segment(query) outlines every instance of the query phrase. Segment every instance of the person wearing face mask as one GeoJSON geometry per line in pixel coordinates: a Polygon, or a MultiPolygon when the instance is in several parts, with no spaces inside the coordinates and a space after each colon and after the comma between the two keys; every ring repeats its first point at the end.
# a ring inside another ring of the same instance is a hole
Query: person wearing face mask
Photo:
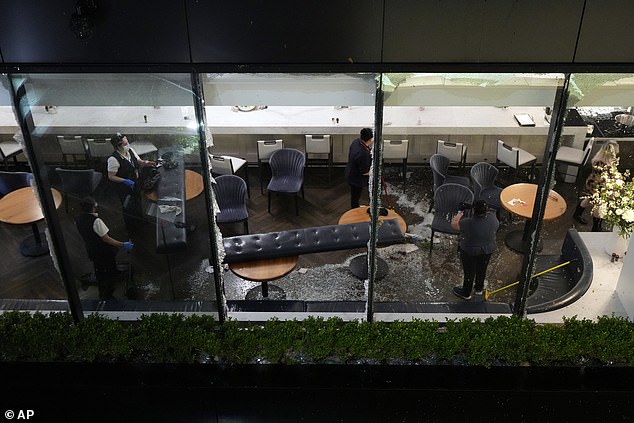
{"type": "Polygon", "coordinates": [[[360,132],[360,138],[356,139],[350,144],[348,162],[345,171],[345,175],[351,190],[351,208],[353,209],[360,206],[360,198],[364,187],[368,186],[370,172],[372,161],[371,150],[373,142],[373,133],[371,128],[363,128],[360,132]]]}
{"type": "Polygon", "coordinates": [[[138,185],[140,167],[155,166],[155,162],[141,159],[135,151],[130,147],[127,136],[118,133],[111,138],[111,142],[114,148],[113,154],[109,157],[107,162],[108,178],[114,185],[116,193],[123,205],[123,217],[127,230],[131,233],[136,226],[134,221],[142,218],[140,195],[140,189],[138,185]]]}
{"type": "Polygon", "coordinates": [[[96,277],[99,291],[99,298],[105,300],[113,298],[114,286],[119,278],[120,274],[117,268],[116,261],[117,253],[120,247],[126,251],[130,251],[135,247],[131,241],[119,241],[109,236],[109,229],[103,221],[98,215],[97,210],[98,205],[94,198],[90,197],[85,197],[80,203],[81,212],[75,219],[76,226],[85,244],[89,259],[93,262],[96,277]]]}

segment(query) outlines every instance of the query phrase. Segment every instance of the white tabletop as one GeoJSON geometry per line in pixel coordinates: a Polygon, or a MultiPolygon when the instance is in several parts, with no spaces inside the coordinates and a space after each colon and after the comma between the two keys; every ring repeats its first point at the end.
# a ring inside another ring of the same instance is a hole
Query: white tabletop
{"type": "MultiPolygon", "coordinates": [[[[394,106],[384,108],[384,134],[417,135],[452,135],[546,135],[550,126],[544,119],[544,109],[540,107],[430,107],[394,106]],[[534,117],[535,127],[520,127],[513,116],[519,113],[527,113],[534,117]]],[[[272,106],[247,112],[239,111],[233,106],[206,106],[208,126],[213,134],[358,134],[359,128],[374,126],[374,106],[352,106],[341,108],[330,106],[272,106]]],[[[117,131],[133,134],[196,134],[194,111],[193,107],[162,106],[158,109],[150,106],[57,106],[54,113],[46,112],[43,107],[38,106],[33,109],[33,119],[37,129],[44,133],[51,132],[58,134],[110,134],[117,131]],[[147,115],[147,124],[143,117],[147,115]]],[[[18,128],[10,107],[0,107],[0,130],[13,134],[18,128]]],[[[578,132],[585,135],[585,127],[566,127],[563,133],[578,132]]]]}

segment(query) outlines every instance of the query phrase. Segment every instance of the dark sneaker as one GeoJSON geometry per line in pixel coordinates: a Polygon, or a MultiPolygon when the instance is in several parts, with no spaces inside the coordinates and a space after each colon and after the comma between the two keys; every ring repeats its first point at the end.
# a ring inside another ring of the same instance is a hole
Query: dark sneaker
{"type": "Polygon", "coordinates": [[[475,290],[475,295],[483,295],[483,290],[475,290]]]}
{"type": "Polygon", "coordinates": [[[471,299],[471,295],[467,295],[463,290],[462,287],[454,287],[453,289],[453,293],[457,296],[465,300],[469,300],[471,299]]]}

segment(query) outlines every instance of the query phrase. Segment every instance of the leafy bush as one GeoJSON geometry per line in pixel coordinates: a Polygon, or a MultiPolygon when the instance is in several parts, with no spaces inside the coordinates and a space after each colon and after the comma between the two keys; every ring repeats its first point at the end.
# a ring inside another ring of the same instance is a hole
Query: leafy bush
{"type": "Polygon", "coordinates": [[[126,323],[93,314],[76,325],[67,313],[33,314],[22,312],[8,312],[0,315],[0,361],[75,362],[208,363],[238,364],[259,363],[289,364],[300,363],[348,363],[461,364],[487,366],[504,365],[634,365],[634,325],[627,318],[601,317],[597,321],[568,319],[559,325],[550,324],[540,325],[531,320],[509,317],[488,318],[484,321],[469,319],[450,321],[443,325],[434,321],[392,322],[344,322],[338,318],[325,319],[317,317],[299,321],[281,321],[274,319],[262,324],[251,324],[229,321],[220,326],[211,316],[184,316],[180,314],[155,314],[143,316],[138,322],[126,323]]]}

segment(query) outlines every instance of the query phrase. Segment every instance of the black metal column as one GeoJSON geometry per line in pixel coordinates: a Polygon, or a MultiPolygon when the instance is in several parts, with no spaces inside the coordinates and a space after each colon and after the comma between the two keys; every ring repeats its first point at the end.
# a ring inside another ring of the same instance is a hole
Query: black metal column
{"type": "Polygon", "coordinates": [[[199,74],[192,72],[191,77],[194,106],[198,128],[199,142],[199,148],[205,194],[206,207],[208,211],[208,219],[210,246],[210,264],[213,269],[213,274],[217,306],[218,306],[218,317],[220,324],[225,321],[227,312],[226,299],[224,292],[224,284],[218,251],[219,247],[222,243],[222,235],[218,232],[213,213],[213,208],[211,180],[211,176],[209,170],[209,161],[207,151],[205,127],[206,129],[206,118],[204,106],[204,96],[199,74]]]}
{"type": "Polygon", "coordinates": [[[370,230],[370,236],[368,254],[368,293],[366,311],[367,309],[367,321],[373,322],[374,283],[377,275],[377,264],[376,247],[378,232],[378,220],[380,204],[381,184],[381,171],[382,173],[381,161],[383,154],[382,132],[383,120],[383,103],[382,74],[378,74],[375,98],[375,112],[373,153],[370,204],[371,217],[370,230]]]}
{"type": "Polygon", "coordinates": [[[556,154],[560,144],[560,139],[566,112],[570,74],[566,74],[563,84],[557,89],[553,109],[553,114],[544,152],[543,167],[538,184],[534,207],[529,229],[528,250],[524,258],[519,284],[516,294],[514,313],[521,317],[526,317],[526,305],[531,277],[534,272],[535,259],[538,249],[538,241],[541,231],[545,209],[550,190],[550,182],[554,176],[556,154]]]}
{"type": "Polygon", "coordinates": [[[8,74],[15,113],[24,138],[25,147],[32,172],[35,179],[38,195],[41,201],[44,215],[51,236],[49,240],[53,246],[52,257],[56,261],[58,270],[66,291],[71,314],[75,322],[83,320],[83,311],[75,283],[69,257],[67,251],[62,229],[58,219],[52,193],[50,189],[51,185],[39,149],[34,149],[31,134],[34,127],[24,81],[19,80],[16,76],[8,74]]]}

